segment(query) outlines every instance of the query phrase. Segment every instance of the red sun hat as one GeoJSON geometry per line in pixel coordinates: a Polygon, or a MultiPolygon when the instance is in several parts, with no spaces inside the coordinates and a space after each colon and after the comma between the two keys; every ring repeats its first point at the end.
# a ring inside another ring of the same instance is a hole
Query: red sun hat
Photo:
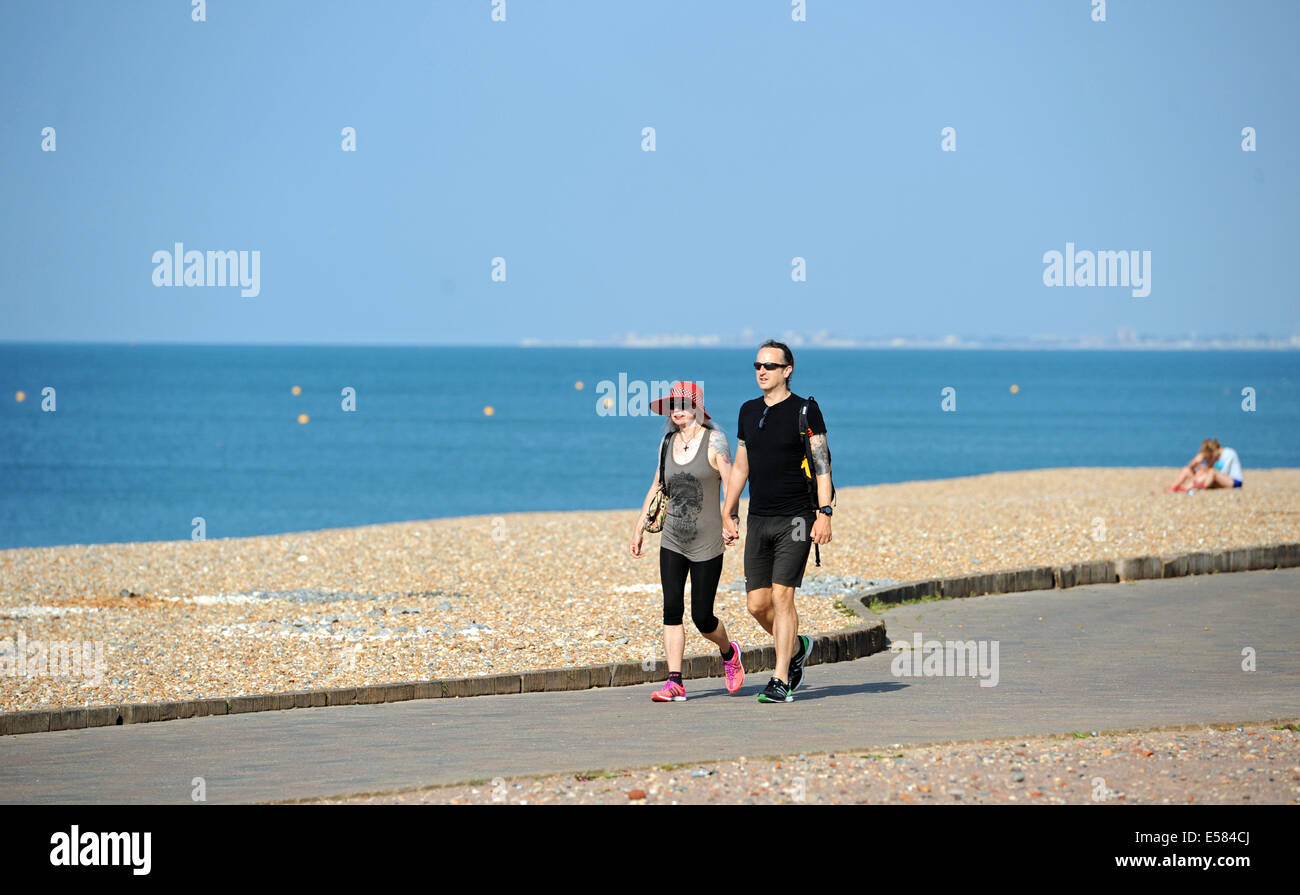
{"type": "Polygon", "coordinates": [[[701,387],[692,382],[679,381],[674,383],[668,395],[650,402],[650,408],[653,413],[661,415],[669,415],[664,405],[675,400],[684,399],[691,401],[703,414],[705,419],[711,419],[704,406],[701,387]]]}

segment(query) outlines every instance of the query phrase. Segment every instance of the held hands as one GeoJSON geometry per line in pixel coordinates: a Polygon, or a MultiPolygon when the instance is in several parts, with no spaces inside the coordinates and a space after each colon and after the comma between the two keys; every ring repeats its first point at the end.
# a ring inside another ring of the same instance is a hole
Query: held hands
{"type": "Polygon", "coordinates": [[[630,555],[635,558],[639,558],[643,556],[642,547],[644,531],[643,527],[639,526],[634,534],[630,547],[630,555]]]}
{"type": "Polygon", "coordinates": [[[831,529],[831,517],[819,512],[815,521],[812,527],[812,538],[815,544],[824,545],[830,542],[832,538],[831,529]]]}
{"type": "Polygon", "coordinates": [[[722,530],[723,534],[724,546],[730,546],[735,543],[739,536],[738,521],[732,518],[727,518],[723,520],[722,530]]]}

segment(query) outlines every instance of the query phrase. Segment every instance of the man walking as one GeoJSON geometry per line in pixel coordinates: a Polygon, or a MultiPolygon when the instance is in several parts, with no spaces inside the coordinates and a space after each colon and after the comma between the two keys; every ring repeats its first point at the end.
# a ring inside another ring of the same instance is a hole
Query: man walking
{"type": "Polygon", "coordinates": [[[788,387],[795,364],[789,347],[770,339],[761,346],[754,364],[757,383],[764,395],[742,404],[738,424],[738,445],[728,486],[723,514],[724,539],[731,544],[738,536],[738,501],[748,479],[750,494],[744,561],[748,611],[774,639],[776,654],[774,675],[758,698],[760,702],[793,702],[793,692],[800,686],[812,645],[809,637],[798,634],[798,616],[794,603],[794,590],[801,585],[811,543],[826,544],[831,540],[832,489],[825,423],[817,404],[793,394],[788,387]],[[805,459],[804,437],[808,438],[808,455],[816,484],[816,508],[810,495],[809,481],[801,467],[805,459]]]}

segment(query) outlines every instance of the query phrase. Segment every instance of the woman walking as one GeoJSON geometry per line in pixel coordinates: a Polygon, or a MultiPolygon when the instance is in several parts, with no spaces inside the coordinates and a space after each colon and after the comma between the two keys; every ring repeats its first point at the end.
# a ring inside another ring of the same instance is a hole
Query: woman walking
{"type": "Polygon", "coordinates": [[[661,481],[661,461],[668,504],[661,535],[660,568],[664,600],[664,639],[668,665],[668,681],[650,697],[659,702],[686,700],[681,671],[684,648],[684,590],[688,573],[691,583],[691,617],[700,634],[718,646],[724,662],[727,690],[733,694],[743,685],[744,673],[739,644],[729,639],[724,625],[713,615],[714,601],[722,570],[724,546],[720,505],[721,484],[730,476],[731,460],[726,435],[717,428],[704,408],[701,389],[692,382],[675,382],[668,396],[650,403],[653,413],[670,416],[656,454],[655,476],[634,528],[630,552],[633,557],[642,557],[642,543],[650,506],[661,481]]]}

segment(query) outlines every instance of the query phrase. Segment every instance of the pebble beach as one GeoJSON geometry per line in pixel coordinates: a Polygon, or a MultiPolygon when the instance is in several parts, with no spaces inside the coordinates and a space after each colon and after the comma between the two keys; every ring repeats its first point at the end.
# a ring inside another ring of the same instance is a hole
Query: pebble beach
{"type": "MultiPolygon", "coordinates": [[[[99,677],[0,674],[0,711],[116,703],[191,699],[412,681],[625,661],[663,655],[656,535],[647,535],[642,559],[627,553],[635,509],[460,517],[248,538],[0,550],[0,668],[12,664],[16,640],[101,644],[106,663],[99,677]]],[[[1163,493],[1175,470],[1167,468],[1059,468],[839,489],[832,543],[823,548],[821,569],[810,562],[798,604],[801,631],[830,632],[859,623],[838,604],[844,595],[875,584],[1028,566],[1300,541],[1300,468],[1247,470],[1245,488],[1191,493],[1163,493]]],[[[741,546],[728,548],[715,611],[742,644],[763,644],[768,637],[745,611],[741,546]]],[[[712,647],[688,626],[687,654],[712,647]]]]}

